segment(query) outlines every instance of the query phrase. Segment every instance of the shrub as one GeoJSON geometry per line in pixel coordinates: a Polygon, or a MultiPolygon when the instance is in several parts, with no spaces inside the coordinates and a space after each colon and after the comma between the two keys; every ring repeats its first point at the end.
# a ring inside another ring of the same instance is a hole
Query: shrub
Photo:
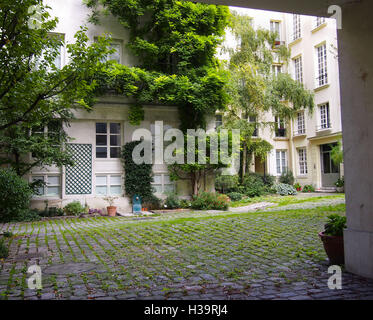
{"type": "Polygon", "coordinates": [[[184,209],[190,209],[192,205],[192,202],[188,200],[183,199],[181,200],[180,201],[180,207],[184,209]]]}
{"type": "Polygon", "coordinates": [[[335,186],[338,187],[344,187],[344,177],[341,177],[343,178],[339,178],[335,183],[335,186]]]}
{"type": "Polygon", "coordinates": [[[40,217],[39,212],[40,214],[39,210],[35,209],[30,209],[22,211],[14,220],[14,221],[21,222],[28,222],[37,221],[41,219],[41,215],[40,217]]]}
{"type": "Polygon", "coordinates": [[[281,175],[279,179],[279,182],[284,184],[293,185],[295,180],[293,174],[291,170],[285,170],[281,175]]]}
{"type": "Polygon", "coordinates": [[[334,236],[343,236],[343,230],[347,227],[346,224],[346,217],[344,216],[340,216],[336,214],[333,214],[328,216],[328,220],[326,224],[325,225],[325,229],[324,233],[327,235],[334,236]]]}
{"type": "Polygon", "coordinates": [[[79,201],[75,201],[68,204],[64,207],[64,211],[66,214],[67,215],[76,215],[76,216],[84,212],[85,208],[83,207],[79,201]]]}
{"type": "Polygon", "coordinates": [[[229,199],[226,195],[222,194],[214,193],[204,192],[199,195],[195,197],[194,198],[192,202],[192,207],[193,209],[202,210],[227,210],[228,208],[229,199]]]}
{"type": "Polygon", "coordinates": [[[3,259],[8,257],[9,253],[9,251],[4,242],[4,239],[0,239],[0,259],[3,259]]]}
{"type": "Polygon", "coordinates": [[[227,193],[236,192],[238,191],[239,183],[239,179],[238,175],[220,175],[216,177],[215,182],[215,189],[220,192],[223,193],[227,193]]]}
{"type": "Polygon", "coordinates": [[[283,196],[292,195],[296,195],[297,193],[296,189],[291,185],[281,183],[276,185],[276,191],[279,195],[283,196]]]}
{"type": "Polygon", "coordinates": [[[275,184],[276,178],[276,177],[272,175],[267,174],[265,175],[261,175],[263,182],[266,186],[271,187],[275,184]]]}
{"type": "Polygon", "coordinates": [[[165,201],[165,205],[167,209],[176,209],[180,208],[180,201],[178,197],[175,193],[169,193],[165,201]]]}
{"type": "Polygon", "coordinates": [[[254,173],[250,173],[246,175],[245,176],[242,185],[244,193],[248,196],[251,197],[261,196],[267,192],[266,187],[261,176],[258,174],[254,173]]]}
{"type": "Polygon", "coordinates": [[[4,222],[15,221],[20,221],[19,219],[24,212],[28,210],[31,198],[33,193],[32,189],[27,182],[16,174],[13,170],[7,169],[0,169],[0,221],[4,222]]]}
{"type": "Polygon", "coordinates": [[[294,184],[294,188],[298,191],[302,191],[302,188],[300,184],[299,183],[295,183],[297,184],[294,184]]]}
{"type": "Polygon", "coordinates": [[[48,208],[46,208],[42,211],[38,212],[39,216],[44,217],[50,217],[63,216],[64,214],[64,210],[60,208],[52,207],[48,208]]]}
{"type": "Polygon", "coordinates": [[[147,197],[143,204],[143,207],[147,208],[149,210],[157,210],[162,209],[162,201],[154,195],[151,195],[147,197]]]}
{"type": "Polygon", "coordinates": [[[228,194],[228,197],[233,201],[238,201],[242,200],[243,196],[241,193],[233,192],[232,192],[228,194]]]}
{"type": "Polygon", "coordinates": [[[315,188],[311,185],[305,185],[303,188],[302,192],[306,193],[309,192],[315,192],[315,188]]]}

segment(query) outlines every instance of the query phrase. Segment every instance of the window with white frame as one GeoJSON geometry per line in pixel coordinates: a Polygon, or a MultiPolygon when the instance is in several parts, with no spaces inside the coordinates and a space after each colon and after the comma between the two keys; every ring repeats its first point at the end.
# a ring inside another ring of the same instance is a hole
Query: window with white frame
{"type": "Polygon", "coordinates": [[[287,171],[287,151],[285,150],[276,150],[276,171],[278,175],[280,175],[285,172],[287,171]]]}
{"type": "Polygon", "coordinates": [[[281,41],[281,31],[280,27],[281,25],[279,21],[270,21],[270,31],[277,34],[276,41],[281,41]]]}
{"type": "Polygon", "coordinates": [[[99,174],[97,175],[96,176],[96,195],[103,196],[120,196],[123,194],[122,183],[122,176],[117,174],[106,175],[104,174],[99,174]]]}
{"type": "Polygon", "coordinates": [[[101,123],[96,123],[96,158],[101,159],[105,159],[110,158],[115,159],[120,157],[121,135],[121,123],[109,123],[103,122],[101,123]]]}
{"type": "Polygon", "coordinates": [[[318,69],[317,86],[322,86],[327,84],[328,82],[327,60],[327,55],[326,44],[324,44],[317,47],[316,46],[317,61],[318,69]]]}
{"type": "Polygon", "coordinates": [[[297,113],[297,129],[296,134],[305,134],[305,118],[304,111],[302,111],[297,113]]]}
{"type": "Polygon", "coordinates": [[[32,182],[40,181],[44,183],[44,185],[41,185],[37,188],[35,196],[55,197],[60,197],[61,195],[61,177],[58,175],[33,175],[32,178],[32,182]]]}
{"type": "Polygon", "coordinates": [[[223,115],[219,114],[218,114],[216,115],[215,116],[215,129],[217,129],[223,125],[223,115]]]}
{"type": "Polygon", "coordinates": [[[284,118],[277,116],[275,118],[275,133],[276,137],[286,137],[286,127],[284,118]]]}
{"type": "Polygon", "coordinates": [[[301,19],[300,15],[294,14],[293,17],[293,41],[297,40],[297,39],[301,38],[301,19]]]}
{"type": "Polygon", "coordinates": [[[330,120],[330,116],[329,103],[325,103],[325,104],[319,106],[320,116],[320,128],[323,129],[327,129],[331,127],[330,120]]]}
{"type": "MultiPolygon", "coordinates": [[[[59,119],[54,119],[48,122],[48,124],[39,126],[32,129],[31,131],[31,135],[35,137],[39,137],[38,136],[42,139],[48,139],[49,143],[50,146],[59,149],[61,148],[61,135],[63,131],[62,121],[59,119]]],[[[35,158],[39,155],[38,154],[34,152],[32,152],[32,157],[35,158]]]]}
{"type": "Polygon", "coordinates": [[[155,193],[158,194],[162,194],[171,192],[175,192],[175,185],[173,181],[171,181],[170,176],[167,174],[155,174],[154,177],[154,181],[152,184],[153,188],[155,189],[155,193]]]}
{"type": "Polygon", "coordinates": [[[110,44],[109,49],[114,49],[114,52],[110,54],[108,54],[105,60],[108,61],[114,61],[118,63],[119,64],[121,64],[122,48],[122,42],[120,41],[114,41],[110,44]]]}
{"type": "Polygon", "coordinates": [[[258,137],[258,133],[257,118],[256,116],[249,116],[249,122],[254,126],[254,130],[252,134],[252,137],[258,137]]]}
{"type": "Polygon", "coordinates": [[[282,65],[272,65],[272,72],[274,76],[278,76],[278,74],[282,73],[282,65]]]}
{"type": "Polygon", "coordinates": [[[294,72],[295,80],[301,83],[303,83],[303,69],[302,60],[302,56],[300,56],[294,59],[293,58],[294,68],[294,72]]]}
{"type": "Polygon", "coordinates": [[[324,24],[326,21],[325,17],[317,17],[315,23],[316,21],[316,28],[324,24]]]}
{"type": "Polygon", "coordinates": [[[300,148],[299,150],[298,148],[299,166],[299,173],[300,175],[304,175],[308,174],[307,161],[307,152],[306,148],[300,148]]]}

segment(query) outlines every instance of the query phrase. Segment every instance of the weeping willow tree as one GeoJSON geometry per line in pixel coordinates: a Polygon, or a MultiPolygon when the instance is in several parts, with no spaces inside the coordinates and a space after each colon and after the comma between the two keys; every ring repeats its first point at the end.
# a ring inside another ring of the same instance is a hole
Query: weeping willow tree
{"type": "Polygon", "coordinates": [[[251,18],[234,12],[231,16],[230,30],[234,36],[238,44],[236,48],[224,48],[229,54],[229,59],[226,64],[226,68],[230,73],[229,94],[231,101],[226,111],[224,122],[226,128],[239,128],[241,132],[242,159],[241,164],[241,177],[243,178],[248,169],[252,155],[258,156],[263,162],[268,152],[272,149],[272,145],[267,141],[259,138],[253,139],[254,132],[265,125],[275,129],[275,122],[269,122],[261,121],[262,114],[269,112],[285,120],[291,120],[301,109],[307,109],[312,112],[314,105],[313,94],[304,88],[302,84],[294,80],[287,74],[273,75],[272,68],[275,62],[280,61],[286,64],[290,57],[290,53],[286,46],[278,45],[278,34],[264,29],[253,29],[251,18]]]}

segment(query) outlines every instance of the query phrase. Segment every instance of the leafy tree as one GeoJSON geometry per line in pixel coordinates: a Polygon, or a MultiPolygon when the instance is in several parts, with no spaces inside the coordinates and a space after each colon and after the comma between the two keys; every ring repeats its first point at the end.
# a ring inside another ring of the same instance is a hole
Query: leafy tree
{"type": "Polygon", "coordinates": [[[274,129],[276,123],[266,123],[259,118],[266,112],[270,112],[284,119],[291,119],[301,108],[307,108],[312,111],[314,106],[313,95],[308,91],[304,89],[303,85],[293,79],[287,74],[281,74],[274,76],[271,71],[275,57],[285,62],[289,57],[288,49],[284,46],[276,46],[277,34],[260,28],[256,30],[251,26],[251,18],[234,13],[231,17],[231,31],[240,45],[236,48],[225,48],[231,55],[226,67],[230,74],[229,94],[232,98],[226,113],[225,126],[229,128],[239,128],[241,132],[242,151],[241,172],[242,180],[247,170],[251,159],[249,155],[254,154],[264,160],[267,154],[272,148],[268,142],[258,138],[253,141],[252,137],[255,130],[262,126],[269,126],[274,129]]]}
{"type": "Polygon", "coordinates": [[[342,163],[343,163],[343,155],[342,142],[340,141],[338,141],[337,145],[332,148],[331,153],[331,158],[335,165],[338,166],[342,163]]]}
{"type": "Polygon", "coordinates": [[[22,0],[18,1],[2,0],[0,15],[0,152],[7,155],[7,159],[1,159],[0,164],[10,164],[20,176],[25,174],[34,166],[71,164],[71,160],[62,147],[69,138],[62,129],[62,125],[66,125],[73,117],[73,112],[77,107],[88,109],[94,103],[93,94],[95,86],[94,75],[101,70],[103,66],[100,61],[109,51],[109,39],[100,37],[96,43],[89,45],[85,27],[75,34],[75,43],[66,45],[69,61],[67,65],[60,69],[55,62],[59,54],[61,46],[65,46],[64,39],[53,33],[58,21],[56,18],[52,19],[42,0],[22,0]],[[58,128],[52,133],[35,135],[31,133],[40,132],[40,127],[52,126],[52,120],[60,118],[58,128]],[[28,152],[34,155],[33,159],[29,161],[28,152]]]}

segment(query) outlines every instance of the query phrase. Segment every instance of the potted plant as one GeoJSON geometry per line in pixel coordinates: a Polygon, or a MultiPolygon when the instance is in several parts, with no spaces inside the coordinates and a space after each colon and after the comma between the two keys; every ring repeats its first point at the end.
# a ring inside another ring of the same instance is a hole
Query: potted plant
{"type": "Polygon", "coordinates": [[[117,197],[107,197],[103,199],[106,200],[109,204],[109,206],[107,208],[108,215],[112,217],[116,216],[117,211],[117,207],[112,205],[114,204],[114,202],[116,198],[117,197]]]}
{"type": "Polygon", "coordinates": [[[337,191],[338,192],[343,193],[344,191],[344,177],[340,178],[335,183],[335,184],[337,191]]]}
{"type": "Polygon", "coordinates": [[[344,264],[344,252],[343,231],[346,227],[346,216],[341,216],[337,214],[333,214],[328,216],[328,220],[326,224],[325,223],[325,228],[324,232],[320,232],[319,235],[323,243],[326,252],[330,262],[330,264],[335,265],[339,265],[344,264]]]}
{"type": "Polygon", "coordinates": [[[300,184],[299,183],[295,183],[297,184],[294,184],[294,186],[298,192],[302,191],[302,188],[300,184]]]}

